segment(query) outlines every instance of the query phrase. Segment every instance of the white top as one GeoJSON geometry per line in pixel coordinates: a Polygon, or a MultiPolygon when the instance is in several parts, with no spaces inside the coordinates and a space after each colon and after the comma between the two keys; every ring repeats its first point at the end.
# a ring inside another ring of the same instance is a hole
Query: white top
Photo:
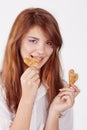
{"type": "MultiPolygon", "coordinates": [[[[47,95],[47,92],[44,86],[41,83],[41,85],[38,89],[37,95],[36,98],[33,109],[31,121],[30,130],[44,130],[45,122],[46,122],[47,114],[48,108],[47,110],[49,103],[47,95]]],[[[1,86],[0,87],[0,130],[9,130],[9,128],[13,120],[14,116],[8,109],[7,104],[6,106],[5,96],[4,92],[1,86]]],[[[63,112],[61,118],[59,120],[59,130],[73,130],[73,113],[72,109],[68,109],[67,111],[63,112]]]]}

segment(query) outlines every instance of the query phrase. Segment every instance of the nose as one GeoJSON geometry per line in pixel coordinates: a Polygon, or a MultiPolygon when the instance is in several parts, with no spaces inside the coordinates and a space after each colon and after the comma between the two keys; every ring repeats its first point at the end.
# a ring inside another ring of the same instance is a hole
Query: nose
{"type": "Polygon", "coordinates": [[[45,52],[45,45],[44,44],[40,44],[39,46],[38,44],[37,50],[39,54],[44,54],[45,52]]]}

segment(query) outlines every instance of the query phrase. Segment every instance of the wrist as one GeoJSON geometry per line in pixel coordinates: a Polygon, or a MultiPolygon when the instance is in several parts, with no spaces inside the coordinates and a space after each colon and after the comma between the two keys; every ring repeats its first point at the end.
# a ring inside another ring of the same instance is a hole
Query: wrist
{"type": "Polygon", "coordinates": [[[34,98],[27,98],[23,96],[21,97],[21,101],[25,103],[25,104],[32,105],[34,104],[34,98]]]}
{"type": "Polygon", "coordinates": [[[60,118],[61,114],[61,113],[57,111],[56,113],[56,110],[55,110],[51,108],[49,110],[49,116],[53,117],[51,118],[57,118],[55,119],[60,118]]]}
{"type": "Polygon", "coordinates": [[[56,110],[57,109],[53,107],[51,103],[51,105],[49,109],[49,113],[52,117],[53,115],[53,118],[60,118],[62,115],[60,111],[56,110]]]}

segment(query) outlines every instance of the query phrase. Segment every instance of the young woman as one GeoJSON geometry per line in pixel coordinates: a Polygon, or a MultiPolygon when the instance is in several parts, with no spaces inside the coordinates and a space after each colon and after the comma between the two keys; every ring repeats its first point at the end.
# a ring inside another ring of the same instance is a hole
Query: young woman
{"type": "Polygon", "coordinates": [[[75,97],[79,94],[79,89],[74,85],[70,86],[65,83],[62,78],[61,71],[61,66],[59,56],[60,50],[62,46],[62,40],[58,24],[54,17],[47,11],[43,9],[39,8],[30,8],[26,9],[19,14],[14,23],[9,36],[6,48],[3,64],[2,71],[0,77],[0,130],[73,130],[73,122],[72,107],[74,103],[75,97]],[[35,59],[39,60],[38,67],[34,66],[27,66],[24,62],[23,58],[35,59]]]}

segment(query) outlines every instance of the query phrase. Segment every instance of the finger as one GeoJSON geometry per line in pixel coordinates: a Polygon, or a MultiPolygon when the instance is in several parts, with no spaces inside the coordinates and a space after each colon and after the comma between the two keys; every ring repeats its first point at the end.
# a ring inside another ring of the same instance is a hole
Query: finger
{"type": "Polygon", "coordinates": [[[30,72],[31,74],[32,69],[29,68],[25,70],[21,77],[26,78],[27,77],[30,72]]]}
{"type": "Polygon", "coordinates": [[[64,91],[65,92],[61,92],[57,95],[60,96],[62,98],[64,96],[69,96],[72,101],[73,101],[75,97],[74,92],[64,91]]]}
{"type": "Polygon", "coordinates": [[[27,74],[25,78],[28,79],[32,79],[34,76],[39,75],[39,71],[37,70],[32,70],[31,72],[27,74]]]}
{"type": "Polygon", "coordinates": [[[69,96],[66,95],[61,98],[62,103],[64,103],[66,107],[70,108],[70,106],[71,108],[74,103],[74,99],[73,101],[69,96]]]}
{"type": "Polygon", "coordinates": [[[66,91],[62,92],[61,92],[57,95],[61,97],[63,96],[66,95],[74,96],[74,92],[66,91]]]}
{"type": "Polygon", "coordinates": [[[70,86],[72,87],[65,87],[61,89],[60,88],[60,92],[59,97],[62,92],[67,92],[67,91],[72,93],[75,98],[79,93],[81,91],[74,85],[70,86]]]}
{"type": "Polygon", "coordinates": [[[34,67],[30,67],[27,69],[26,70],[24,73],[24,77],[28,76],[28,75],[32,76],[30,74],[33,72],[39,73],[39,70],[34,67]]]}
{"type": "Polygon", "coordinates": [[[32,82],[36,81],[36,80],[40,79],[40,76],[37,74],[35,74],[32,78],[32,82]]]}
{"type": "Polygon", "coordinates": [[[73,88],[75,92],[75,96],[77,96],[80,92],[80,91],[77,86],[73,85],[72,88],[73,88]]]}
{"type": "Polygon", "coordinates": [[[34,83],[33,87],[38,88],[40,84],[40,79],[37,79],[34,83]]]}
{"type": "Polygon", "coordinates": [[[29,82],[33,83],[37,78],[38,76],[39,78],[39,76],[38,72],[31,72],[31,73],[27,75],[23,75],[21,78],[21,81],[24,83],[28,82],[31,83],[29,82]],[[35,78],[35,80],[34,81],[31,79],[35,78]]]}
{"type": "Polygon", "coordinates": [[[69,87],[65,87],[61,89],[58,90],[61,92],[66,91],[70,91],[71,92],[75,91],[73,88],[69,87]]]}
{"type": "Polygon", "coordinates": [[[75,91],[80,92],[80,89],[75,85],[71,86],[73,87],[75,91]]]}

